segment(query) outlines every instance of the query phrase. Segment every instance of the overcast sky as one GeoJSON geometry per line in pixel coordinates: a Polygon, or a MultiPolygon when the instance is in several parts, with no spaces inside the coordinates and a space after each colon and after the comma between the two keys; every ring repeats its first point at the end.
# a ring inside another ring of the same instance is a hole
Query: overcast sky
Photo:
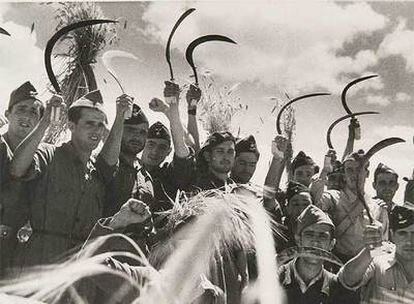
{"type": "MultiPolygon", "coordinates": [[[[349,106],[354,111],[378,110],[382,115],[361,118],[362,140],[356,142],[357,148],[367,149],[384,137],[397,136],[407,139],[407,143],[388,148],[373,158],[371,166],[372,174],[379,160],[397,170],[400,176],[410,176],[414,166],[413,128],[414,124],[413,76],[414,68],[414,2],[348,2],[344,3],[304,1],[278,2],[162,2],[99,3],[105,17],[129,21],[127,28],[118,27],[119,43],[113,48],[133,53],[139,60],[115,59],[113,66],[128,92],[135,96],[153,121],[163,117],[149,112],[147,105],[151,97],[162,95],[163,81],[170,77],[164,55],[166,41],[173,25],[182,12],[191,7],[197,8],[184,22],[174,35],[172,59],[176,77],[181,84],[191,81],[191,70],[185,61],[184,54],[187,45],[198,36],[208,34],[226,35],[238,42],[237,46],[220,43],[213,43],[200,47],[195,54],[197,66],[210,70],[219,85],[230,87],[237,83],[241,83],[235,93],[249,109],[234,119],[233,126],[236,131],[240,125],[242,135],[255,134],[262,154],[255,180],[262,184],[270,157],[270,143],[275,134],[275,114],[270,114],[275,102],[271,96],[285,102],[285,91],[292,97],[313,92],[331,92],[332,96],[299,101],[295,106],[297,123],[294,153],[303,150],[321,164],[326,150],[326,131],[332,121],[345,114],[340,102],[340,93],[343,87],[354,78],[374,73],[380,76],[353,87],[349,95],[349,106]]],[[[6,109],[10,91],[25,81],[30,80],[44,93],[47,82],[43,64],[43,51],[47,41],[55,31],[56,23],[54,13],[57,4],[21,3],[0,3],[0,25],[11,33],[12,37],[0,36],[0,110],[6,109]],[[34,21],[35,25],[33,33],[29,32],[34,21]]],[[[103,92],[108,110],[113,114],[115,97],[120,93],[98,61],[95,67],[100,88],[103,92]]],[[[342,153],[346,140],[348,123],[344,122],[335,129],[333,135],[334,146],[342,153]]],[[[401,181],[401,191],[406,184],[401,181]]],[[[400,190],[398,200],[403,197],[400,190]]]]}

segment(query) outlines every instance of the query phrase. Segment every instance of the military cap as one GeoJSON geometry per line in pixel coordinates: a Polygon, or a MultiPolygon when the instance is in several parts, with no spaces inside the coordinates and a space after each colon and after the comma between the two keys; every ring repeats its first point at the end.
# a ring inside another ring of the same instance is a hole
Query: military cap
{"type": "Polygon", "coordinates": [[[11,110],[13,106],[22,101],[31,99],[38,100],[41,104],[44,109],[44,106],[42,102],[36,97],[38,93],[32,84],[28,81],[23,84],[11,92],[9,102],[8,108],[9,112],[11,110]]]}
{"type": "Polygon", "coordinates": [[[235,143],[235,139],[231,133],[226,131],[224,132],[215,132],[208,137],[202,148],[202,150],[210,150],[216,146],[222,143],[227,141],[231,141],[234,143],[235,143]]]}
{"type": "Polygon", "coordinates": [[[255,139],[253,135],[251,135],[245,138],[241,139],[240,139],[237,141],[235,146],[236,156],[244,152],[250,152],[254,153],[259,159],[260,154],[257,147],[255,139]]]}
{"type": "Polygon", "coordinates": [[[286,196],[287,202],[289,202],[291,198],[295,195],[299,193],[304,192],[310,193],[310,192],[309,188],[302,184],[295,181],[289,181],[288,186],[286,192],[286,196]]]}
{"type": "Polygon", "coordinates": [[[78,107],[95,109],[105,114],[106,117],[106,113],[103,104],[103,99],[101,94],[99,90],[95,90],[88,93],[81,97],[70,105],[68,112],[70,113],[72,109],[78,108],[80,108],[78,107]]]}
{"type": "Polygon", "coordinates": [[[389,225],[391,230],[396,231],[396,230],[406,228],[414,224],[414,210],[411,209],[404,206],[400,206],[398,205],[391,210],[390,217],[389,219],[390,223],[389,225]]]}
{"type": "Polygon", "coordinates": [[[171,136],[169,131],[167,127],[162,124],[162,123],[158,121],[153,124],[152,124],[148,130],[148,133],[147,138],[150,139],[164,139],[170,142],[171,142],[171,136]]]}
{"type": "Polygon", "coordinates": [[[146,116],[142,110],[138,105],[134,103],[132,109],[132,113],[130,118],[124,120],[124,124],[136,125],[144,123],[148,123],[148,120],[146,116]]]}
{"type": "Polygon", "coordinates": [[[292,170],[294,171],[299,167],[306,165],[310,165],[315,166],[315,163],[310,156],[308,156],[302,151],[300,151],[297,155],[292,162],[292,170]]]}
{"type": "Polygon", "coordinates": [[[387,166],[380,162],[375,170],[374,175],[374,179],[376,180],[378,174],[385,173],[389,173],[395,175],[398,179],[398,175],[394,170],[387,166]]]}
{"type": "Polygon", "coordinates": [[[295,234],[299,235],[304,229],[312,225],[317,224],[325,224],[331,227],[332,229],[332,233],[335,229],[335,227],[332,221],[328,215],[323,211],[314,205],[308,205],[302,212],[297,219],[295,229],[295,234]]]}

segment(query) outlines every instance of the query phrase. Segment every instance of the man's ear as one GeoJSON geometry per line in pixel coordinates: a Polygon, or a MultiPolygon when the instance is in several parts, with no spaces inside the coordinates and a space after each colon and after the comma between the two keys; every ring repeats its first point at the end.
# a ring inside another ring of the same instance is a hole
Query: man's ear
{"type": "Polygon", "coordinates": [[[300,235],[296,234],[295,233],[294,237],[296,245],[300,246],[301,244],[301,242],[300,235]]]}
{"type": "Polygon", "coordinates": [[[211,155],[209,151],[205,151],[203,154],[204,159],[209,163],[211,159],[211,155]]]}
{"type": "Polygon", "coordinates": [[[10,110],[5,110],[4,114],[7,119],[9,119],[10,112],[8,111],[10,110]]]}
{"type": "Polygon", "coordinates": [[[376,187],[376,183],[374,182],[372,182],[372,185],[373,189],[377,190],[376,187]]]}
{"type": "Polygon", "coordinates": [[[73,130],[75,126],[75,123],[71,121],[68,122],[68,127],[70,131],[74,131],[73,130]]]}
{"type": "Polygon", "coordinates": [[[329,251],[332,251],[336,243],[336,239],[334,238],[332,238],[329,248],[329,251]]]}

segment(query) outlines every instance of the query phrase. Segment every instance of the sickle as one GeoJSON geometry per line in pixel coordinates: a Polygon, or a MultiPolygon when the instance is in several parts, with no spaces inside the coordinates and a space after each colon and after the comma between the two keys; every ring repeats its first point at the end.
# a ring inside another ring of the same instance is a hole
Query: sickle
{"type": "MultiPolygon", "coordinates": [[[[404,142],[406,141],[402,139],[397,137],[390,137],[392,138],[387,138],[379,142],[369,149],[367,153],[362,157],[360,166],[360,170],[363,170],[366,164],[374,154],[387,147],[395,144],[404,142]]],[[[371,223],[371,224],[375,222],[372,216],[368,206],[362,193],[362,189],[360,189],[359,184],[359,175],[358,173],[357,184],[357,194],[359,199],[363,204],[368,216],[371,223]]]]}
{"type": "Polygon", "coordinates": [[[166,51],[166,59],[169,66],[171,81],[175,80],[174,79],[172,66],[170,56],[170,47],[173,35],[178,27],[186,17],[196,10],[194,9],[196,8],[190,8],[182,14],[175,24],[170,34],[167,42],[166,51]]]}
{"type": "Polygon", "coordinates": [[[365,115],[376,114],[380,114],[379,112],[371,111],[366,111],[364,112],[359,112],[345,115],[338,119],[333,122],[328,129],[326,138],[329,149],[334,149],[334,148],[331,141],[331,133],[334,127],[340,122],[347,119],[347,118],[351,118],[356,116],[365,115]]]}
{"type": "Polygon", "coordinates": [[[276,122],[277,133],[280,135],[282,134],[281,129],[280,122],[283,111],[290,105],[299,100],[312,97],[321,96],[332,95],[329,93],[313,93],[311,94],[303,95],[295,98],[291,100],[283,106],[279,112],[277,117],[276,122]]]}
{"type": "Polygon", "coordinates": [[[229,38],[225,36],[219,35],[206,35],[198,38],[192,41],[188,46],[186,50],[186,59],[193,71],[195,79],[195,84],[198,85],[198,78],[195,65],[193,59],[193,52],[196,47],[200,44],[210,41],[221,41],[230,43],[237,44],[236,42],[229,38]]]}
{"type": "Polygon", "coordinates": [[[10,33],[9,33],[4,29],[1,27],[0,28],[0,34],[5,34],[3,35],[11,36],[10,33]]]}
{"type": "Polygon", "coordinates": [[[111,20],[107,20],[97,19],[95,20],[90,20],[77,22],[64,27],[58,31],[51,37],[47,43],[44,55],[44,61],[47,74],[50,81],[52,85],[56,92],[56,93],[60,94],[61,90],[58,82],[54,73],[52,66],[51,57],[54,45],[56,44],[58,40],[69,32],[76,29],[92,25],[107,23],[115,23],[118,21],[111,20]]]}
{"type": "Polygon", "coordinates": [[[348,114],[352,114],[352,112],[349,108],[347,104],[346,97],[347,91],[354,85],[362,81],[367,80],[371,78],[378,77],[378,75],[374,74],[373,75],[365,76],[354,80],[347,84],[343,90],[341,95],[341,99],[343,107],[348,114]]]}

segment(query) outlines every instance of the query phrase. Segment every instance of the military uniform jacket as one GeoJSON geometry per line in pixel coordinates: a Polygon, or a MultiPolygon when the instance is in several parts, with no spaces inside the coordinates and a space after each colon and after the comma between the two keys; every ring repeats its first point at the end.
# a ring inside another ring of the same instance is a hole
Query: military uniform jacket
{"type": "Polygon", "coordinates": [[[105,187],[113,176],[116,166],[110,168],[99,155],[96,162],[91,158],[85,167],[79,159],[72,143],[68,142],[58,147],[45,144],[40,146],[34,156],[32,164],[24,178],[27,182],[27,189],[31,198],[25,207],[29,210],[33,234],[27,243],[21,244],[17,247],[17,265],[24,266],[47,263],[51,262],[56,258],[75,246],[83,243],[97,220],[102,217],[105,187]]]}

